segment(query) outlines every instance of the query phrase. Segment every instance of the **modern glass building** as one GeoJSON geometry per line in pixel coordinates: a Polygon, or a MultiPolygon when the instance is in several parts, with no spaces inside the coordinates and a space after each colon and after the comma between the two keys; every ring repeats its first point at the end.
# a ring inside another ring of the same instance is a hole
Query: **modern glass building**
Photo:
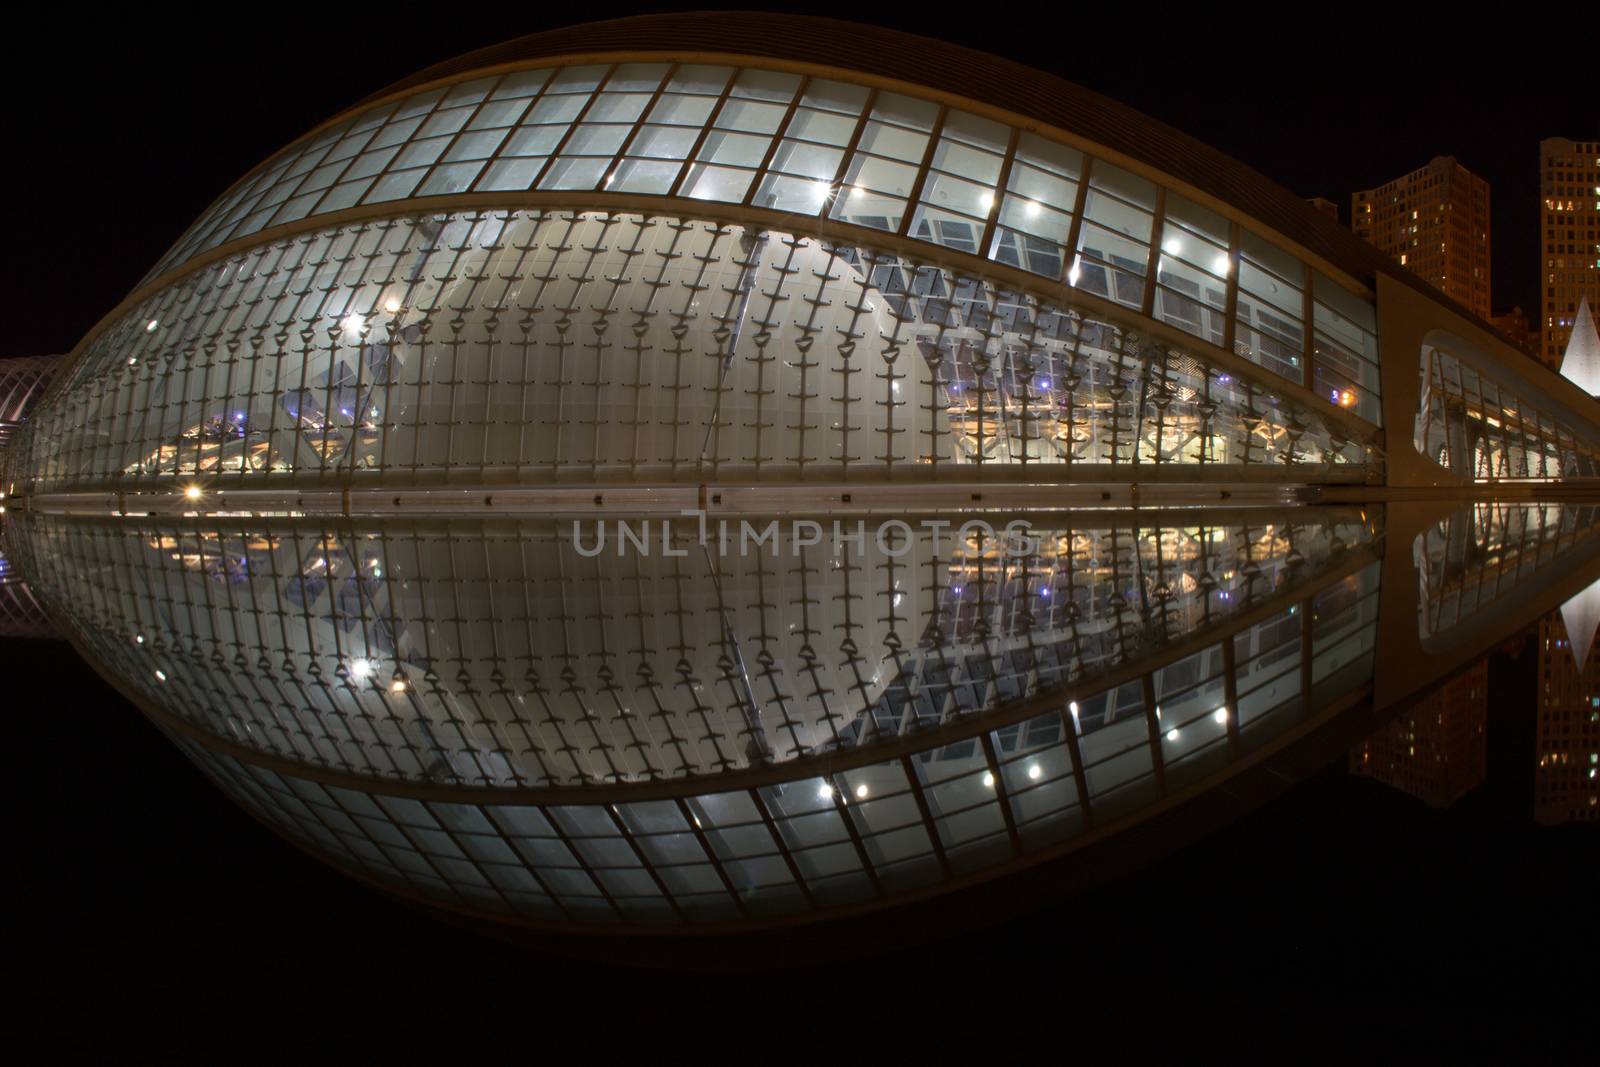
{"type": "Polygon", "coordinates": [[[558,929],[723,930],[859,912],[946,891],[1062,856],[1215,788],[1353,709],[1384,707],[1424,684],[1384,666],[1384,657],[1466,654],[1476,603],[1516,618],[1588,557],[1589,509],[1523,502],[1454,516],[1390,502],[1593,477],[1600,443],[1592,400],[1292,194],[1183,135],[1057,78],[942,42],[822,19],[731,14],[632,18],[528,37],[435,67],[333,117],[229,188],[76,349],[6,460],[17,557],[57,625],[225,789],[271,826],[363,879],[474,915],[558,929]],[[1478,575],[1470,543],[1528,571],[1499,594],[1478,575]]]}
{"type": "Polygon", "coordinates": [[[0,453],[4,450],[25,419],[29,411],[44,393],[59,364],[59,357],[48,356],[0,358],[0,453]]]}

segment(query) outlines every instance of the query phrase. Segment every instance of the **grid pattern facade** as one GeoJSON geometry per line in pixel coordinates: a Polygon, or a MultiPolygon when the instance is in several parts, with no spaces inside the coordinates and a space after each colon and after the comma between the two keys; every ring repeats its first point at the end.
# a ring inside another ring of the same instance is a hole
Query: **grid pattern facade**
{"type": "Polygon", "coordinates": [[[208,485],[345,484],[366,474],[389,483],[492,482],[699,482],[720,478],[913,480],[992,478],[1068,480],[1100,467],[1151,480],[1204,466],[1247,473],[1250,467],[1289,468],[1299,480],[1364,480],[1377,457],[1304,408],[1121,322],[1091,316],[900,255],[749,228],[656,216],[528,210],[385,219],[310,233],[242,252],[154,293],[84,350],[64,388],[21,443],[34,491],[170,486],[174,478],[205,478],[208,485]]]}
{"type": "Polygon", "coordinates": [[[1047,853],[1092,826],[1106,824],[1225,770],[1232,761],[1306,721],[1308,711],[1359,691],[1371,680],[1378,564],[1374,564],[1325,587],[1271,620],[1095,698],[1094,707],[1117,714],[1089,722],[1089,702],[1071,702],[965,740],[782,782],[657,800],[584,804],[581,791],[542,802],[441,802],[380,785],[325,782],[277,771],[179,739],[186,751],[229,793],[267,822],[319,855],[381,883],[470,911],[539,922],[642,926],[715,924],[872,903],[1047,853]],[[1232,691],[1258,705],[1242,726],[1223,702],[1232,691]]]}
{"type": "Polygon", "coordinates": [[[1490,317],[1490,186],[1457,162],[1453,157],[1437,157],[1424,167],[1377,188],[1352,194],[1352,229],[1364,239],[1485,320],[1490,317]]]}
{"type": "Polygon", "coordinates": [[[1540,143],[1541,196],[1540,220],[1543,257],[1540,284],[1542,311],[1540,326],[1540,357],[1549,368],[1560,369],[1580,303],[1586,297],[1591,309],[1600,309],[1600,142],[1549,138],[1540,143]]]}
{"type": "Polygon", "coordinates": [[[1580,666],[1561,612],[1554,612],[1539,621],[1539,683],[1534,806],[1534,816],[1539,823],[1600,822],[1600,657],[1592,653],[1580,666]]]}
{"type": "MultiPolygon", "coordinates": [[[[0,358],[0,450],[4,450],[50,382],[59,364],[58,356],[0,358]]],[[[3,451],[0,451],[0,470],[5,466],[3,451]]]]}
{"type": "Polygon", "coordinates": [[[1422,388],[1413,439],[1416,449],[1438,465],[1479,483],[1594,477],[1600,470],[1600,448],[1587,427],[1581,429],[1545,410],[1539,403],[1513,393],[1511,387],[1462,357],[1465,349],[1446,347],[1446,343],[1424,345],[1421,357],[1422,388]]]}
{"type": "MultiPolygon", "coordinates": [[[[693,526],[675,528],[682,549],[582,555],[570,529],[538,524],[331,527],[303,522],[159,523],[28,518],[19,546],[35,585],[85,648],[145,701],[198,730],[282,759],[361,776],[479,787],[546,787],[675,779],[861,750],[1027,708],[1060,692],[1080,700],[1086,752],[1110,759],[1133,713],[1143,699],[1137,684],[1113,701],[1104,687],[1174,655],[1188,634],[1245,625],[1235,621],[1348,562],[1375,534],[1356,514],[1307,514],[1292,524],[1084,528],[1040,518],[1027,547],[988,538],[958,515],[941,530],[920,526],[881,544],[870,530],[861,555],[830,543],[763,545],[748,555],[697,547],[693,526]]],[[[1154,692],[1174,729],[1212,730],[1208,717],[1226,703],[1245,727],[1299,686],[1286,653],[1253,674],[1251,652],[1233,698],[1221,698],[1220,654],[1188,658],[1156,673],[1154,692]]],[[[1244,630],[1240,651],[1295,639],[1296,606],[1244,630]]]]}
{"type": "Polygon", "coordinates": [[[830,79],[763,70],[659,62],[525,70],[450,84],[372,106],[294,144],[247,176],[213,206],[150,273],[155,278],[207,250],[275,226],[358,206],[464,194],[569,193],[584,206],[603,206],[606,194],[662,196],[763,209],[784,216],[822,218],[986,258],[1139,310],[1263,366],[1374,422],[1380,418],[1374,305],[1251,231],[1156,183],[1066,145],[925,99],[830,79]]]}

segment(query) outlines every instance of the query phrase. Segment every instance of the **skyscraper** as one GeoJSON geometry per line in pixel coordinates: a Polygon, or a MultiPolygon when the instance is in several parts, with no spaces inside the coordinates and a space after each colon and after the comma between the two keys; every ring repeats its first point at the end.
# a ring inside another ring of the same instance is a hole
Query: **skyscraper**
{"type": "Polygon", "coordinates": [[[1488,183],[1462,166],[1453,156],[1434,157],[1426,166],[1373,189],[1358,191],[1352,196],[1352,229],[1362,237],[1483,318],[1490,316],[1490,193],[1488,183]]]}
{"type": "Polygon", "coordinates": [[[1577,142],[1563,138],[1547,138],[1540,143],[1542,263],[1541,270],[1542,315],[1540,356],[1547,365],[1558,368],[1582,297],[1587,296],[1592,309],[1600,306],[1600,141],[1577,142]]]}

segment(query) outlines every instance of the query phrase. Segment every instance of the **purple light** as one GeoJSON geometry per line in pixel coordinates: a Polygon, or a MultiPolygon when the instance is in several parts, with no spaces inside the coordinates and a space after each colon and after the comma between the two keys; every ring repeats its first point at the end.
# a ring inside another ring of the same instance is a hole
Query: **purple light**
{"type": "Polygon", "coordinates": [[[235,412],[233,417],[235,422],[242,421],[245,417],[245,412],[235,412]]]}
{"type": "Polygon", "coordinates": [[[1231,376],[1226,374],[1221,374],[1218,379],[1220,383],[1227,383],[1231,381],[1231,376]]]}

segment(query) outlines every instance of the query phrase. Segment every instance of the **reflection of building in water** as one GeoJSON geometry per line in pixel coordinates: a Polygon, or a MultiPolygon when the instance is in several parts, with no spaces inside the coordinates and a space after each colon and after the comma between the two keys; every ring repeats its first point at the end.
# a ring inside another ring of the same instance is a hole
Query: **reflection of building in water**
{"type": "Polygon", "coordinates": [[[52,638],[57,636],[43,610],[11,563],[2,526],[0,529],[0,638],[52,638]]]}
{"type": "MultiPolygon", "coordinates": [[[[698,548],[693,524],[675,528],[679,549],[585,557],[557,524],[326,526],[256,519],[197,529],[165,524],[27,521],[30,574],[94,650],[137,690],[180,718],[254,749],[298,760],[408,779],[515,786],[659,780],[778,762],[921,732],[1119,671],[1220,627],[1345,560],[1374,536],[1355,513],[1305,511],[1296,524],[1250,522],[1170,528],[1033,526],[1038,552],[1007,556],[997,543],[919,531],[891,555],[870,537],[862,554],[824,543],[724,556],[698,548]],[[272,696],[239,685],[242,671],[269,670],[280,679],[315,680],[289,726],[272,696]],[[364,704],[375,683],[403,683],[428,710],[410,722],[392,710],[373,718],[364,704]]],[[[1297,672],[1301,606],[1288,599],[1238,647],[1239,700],[1223,698],[1221,648],[1169,670],[1157,687],[1158,721],[1175,732],[1228,704],[1251,726],[1261,679],[1283,682],[1261,712],[1300,692],[1297,672]]],[[[1124,699],[1085,697],[1078,715],[1083,730],[1142,717],[1145,698],[1135,678],[1124,699]]],[[[1329,619],[1368,620],[1367,588],[1336,583],[1318,595],[1329,619]]]]}
{"type": "Polygon", "coordinates": [[[1567,621],[1594,616],[1565,611],[1544,617],[1539,626],[1539,680],[1535,786],[1535,818],[1543,824],[1600,820],[1600,665],[1589,647],[1594,633],[1585,636],[1569,632],[1567,621]],[[1581,669],[1576,660],[1575,645],[1588,652],[1581,669]]]}
{"type": "Polygon", "coordinates": [[[1486,762],[1487,658],[1482,658],[1396,718],[1349,754],[1352,772],[1377,779],[1436,808],[1445,808],[1484,780],[1486,762]]]}
{"type": "Polygon", "coordinates": [[[356,873],[443,902],[505,917],[627,924],[730,920],[857,904],[1028,861],[1229,774],[1303,725],[1370,694],[1379,596],[1374,528],[1354,510],[1297,508],[1292,524],[1249,517],[1172,527],[1034,520],[1037,554],[1007,557],[990,544],[919,532],[897,557],[868,539],[861,554],[823,545],[743,557],[702,552],[580,556],[557,524],[457,522],[326,523],[310,519],[151,521],[24,516],[25,562],[75,639],[232,794],[291,837],[356,873]]]}

